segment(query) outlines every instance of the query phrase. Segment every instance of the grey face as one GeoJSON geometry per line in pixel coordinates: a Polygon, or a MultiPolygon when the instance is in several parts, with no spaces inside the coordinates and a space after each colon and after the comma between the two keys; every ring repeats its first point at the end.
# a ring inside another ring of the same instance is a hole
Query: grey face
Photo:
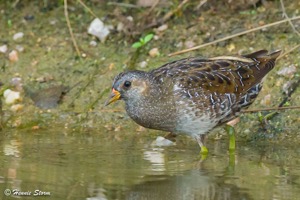
{"type": "Polygon", "coordinates": [[[120,93],[120,97],[117,99],[122,99],[126,101],[129,100],[129,101],[133,101],[138,99],[142,96],[144,96],[140,94],[145,93],[149,85],[148,76],[149,75],[145,72],[139,71],[128,71],[130,72],[125,72],[120,74],[116,76],[113,84],[113,90],[120,93]]]}

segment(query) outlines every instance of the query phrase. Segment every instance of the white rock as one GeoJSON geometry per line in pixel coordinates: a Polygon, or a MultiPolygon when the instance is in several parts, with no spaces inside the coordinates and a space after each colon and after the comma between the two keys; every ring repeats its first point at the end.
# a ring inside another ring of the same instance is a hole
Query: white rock
{"type": "Polygon", "coordinates": [[[147,61],[143,61],[139,63],[139,67],[144,68],[146,68],[148,64],[147,61]]]}
{"type": "Polygon", "coordinates": [[[159,40],[161,38],[157,35],[154,35],[153,39],[155,40],[159,40]]]}
{"type": "Polygon", "coordinates": [[[16,45],[16,47],[17,51],[22,52],[24,51],[24,47],[20,45],[16,45]]]}
{"type": "Polygon", "coordinates": [[[104,42],[107,37],[110,33],[110,32],[109,28],[105,25],[104,24],[99,18],[95,18],[91,23],[88,29],[88,33],[97,37],[102,42],[104,42]]]}
{"type": "Polygon", "coordinates": [[[23,38],[24,34],[23,32],[19,32],[13,35],[13,40],[18,40],[22,38],[23,38]]]}
{"type": "Polygon", "coordinates": [[[131,22],[135,21],[134,20],[132,16],[127,16],[126,19],[131,22]]]}
{"type": "Polygon", "coordinates": [[[154,146],[161,146],[159,147],[166,146],[171,146],[175,144],[175,143],[169,140],[164,138],[165,137],[158,136],[154,142],[151,144],[154,146]]]}
{"type": "Polygon", "coordinates": [[[168,25],[166,24],[164,24],[160,26],[156,29],[160,32],[162,32],[168,29],[168,25]]]}
{"type": "Polygon", "coordinates": [[[188,41],[184,42],[185,47],[187,48],[191,48],[195,46],[195,42],[191,41],[188,41]]]}
{"type": "Polygon", "coordinates": [[[297,70],[296,66],[293,64],[287,67],[285,67],[278,71],[277,74],[280,75],[287,77],[293,77],[297,70]]]}
{"type": "Polygon", "coordinates": [[[3,95],[5,99],[5,103],[9,105],[9,104],[13,104],[18,101],[21,100],[20,92],[13,91],[9,89],[6,89],[3,94],[3,95]]]}
{"type": "Polygon", "coordinates": [[[117,25],[117,31],[119,32],[123,31],[124,27],[124,24],[121,22],[120,21],[117,25]]]}
{"type": "Polygon", "coordinates": [[[0,52],[2,53],[6,53],[8,49],[7,45],[3,45],[1,46],[0,47],[0,52]]]}
{"type": "Polygon", "coordinates": [[[94,40],[93,40],[89,43],[91,47],[92,45],[93,47],[97,46],[97,42],[94,40]]]}

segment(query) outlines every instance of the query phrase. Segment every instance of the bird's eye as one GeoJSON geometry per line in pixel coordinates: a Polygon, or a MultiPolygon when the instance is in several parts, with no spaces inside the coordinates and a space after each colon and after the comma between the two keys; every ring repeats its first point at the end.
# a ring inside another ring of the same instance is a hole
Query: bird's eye
{"type": "Polygon", "coordinates": [[[129,88],[131,86],[131,82],[129,81],[125,81],[124,83],[124,87],[127,88],[129,88]]]}

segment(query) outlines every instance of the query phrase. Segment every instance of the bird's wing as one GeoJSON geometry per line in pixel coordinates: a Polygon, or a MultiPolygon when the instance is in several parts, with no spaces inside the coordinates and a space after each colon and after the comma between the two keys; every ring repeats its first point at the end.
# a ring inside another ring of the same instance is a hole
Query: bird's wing
{"type": "Polygon", "coordinates": [[[227,93],[236,95],[240,97],[247,94],[248,89],[249,90],[261,82],[263,77],[274,67],[276,58],[280,55],[280,50],[269,54],[266,50],[262,50],[243,56],[224,56],[207,59],[199,58],[186,58],[166,64],[157,69],[151,71],[151,72],[157,81],[163,83],[171,79],[173,83],[176,83],[177,87],[184,91],[197,92],[205,92],[223,94],[227,93]]]}

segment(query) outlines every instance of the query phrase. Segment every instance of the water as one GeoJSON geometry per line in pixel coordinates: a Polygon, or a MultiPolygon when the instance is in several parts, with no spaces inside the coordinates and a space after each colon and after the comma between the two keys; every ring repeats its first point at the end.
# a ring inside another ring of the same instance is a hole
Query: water
{"type": "Polygon", "coordinates": [[[0,199],[16,199],[16,197],[24,199],[84,199],[88,200],[125,199],[209,199],[225,200],[238,199],[244,200],[253,199],[275,199],[279,200],[290,199],[299,199],[300,194],[299,179],[300,171],[299,146],[271,144],[266,141],[261,141],[259,146],[253,143],[238,143],[235,155],[229,155],[227,150],[228,141],[224,140],[207,142],[210,153],[205,160],[201,160],[197,143],[185,138],[180,138],[176,146],[160,148],[155,148],[150,145],[154,138],[148,134],[123,133],[91,131],[85,132],[67,131],[63,129],[54,130],[19,131],[2,132],[0,136],[0,199]],[[3,193],[7,189],[26,193],[30,196],[7,196],[3,193]],[[41,196],[33,196],[40,191],[41,196]]]}

